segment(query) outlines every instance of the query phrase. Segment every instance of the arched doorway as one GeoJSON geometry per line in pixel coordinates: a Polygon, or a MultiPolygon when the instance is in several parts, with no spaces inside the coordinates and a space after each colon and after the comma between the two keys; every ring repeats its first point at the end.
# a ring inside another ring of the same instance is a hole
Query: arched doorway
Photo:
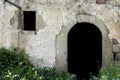
{"type": "Polygon", "coordinates": [[[90,76],[90,72],[93,75],[97,75],[98,72],[102,65],[102,36],[101,32],[94,24],[88,23],[82,22],[84,23],[78,23],[71,28],[68,34],[68,72],[76,74],[83,78],[89,78],[90,76]]]}

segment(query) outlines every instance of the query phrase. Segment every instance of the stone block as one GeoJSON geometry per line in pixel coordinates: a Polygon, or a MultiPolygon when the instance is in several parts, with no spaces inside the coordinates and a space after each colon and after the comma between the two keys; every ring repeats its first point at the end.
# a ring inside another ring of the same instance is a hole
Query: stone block
{"type": "Polygon", "coordinates": [[[113,43],[114,45],[120,43],[114,38],[112,38],[113,43]]]}
{"type": "Polygon", "coordinates": [[[106,4],[106,1],[108,0],[96,0],[96,3],[99,4],[106,4]]]}
{"type": "Polygon", "coordinates": [[[115,56],[115,61],[120,61],[120,53],[116,53],[115,56]]]}
{"type": "Polygon", "coordinates": [[[113,52],[117,52],[118,54],[120,51],[120,45],[116,44],[117,45],[113,45],[113,52]]]}

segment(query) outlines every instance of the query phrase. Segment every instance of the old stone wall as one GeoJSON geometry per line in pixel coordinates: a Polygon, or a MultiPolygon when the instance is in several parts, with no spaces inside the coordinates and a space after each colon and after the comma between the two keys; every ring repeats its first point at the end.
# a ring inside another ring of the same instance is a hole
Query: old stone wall
{"type": "MultiPolygon", "coordinates": [[[[19,29],[20,22],[19,17],[20,19],[19,13],[19,9],[12,5],[2,0],[0,0],[0,47],[4,46],[9,48],[11,46],[15,46],[20,47],[25,49],[30,56],[30,59],[32,63],[36,66],[47,66],[51,67],[56,65],[57,61],[55,61],[59,58],[60,59],[65,58],[66,60],[66,53],[64,53],[63,48],[59,48],[58,50],[57,46],[65,47],[64,46],[62,45],[56,45],[59,41],[60,40],[56,37],[64,36],[65,35],[60,32],[62,32],[61,30],[65,27],[73,25],[78,22],[82,22],[84,21],[89,22],[93,21],[97,19],[98,19],[103,22],[106,28],[109,31],[108,36],[112,43],[112,38],[116,39],[118,42],[119,45],[120,41],[120,9],[120,1],[118,0],[106,0],[106,3],[101,3],[103,4],[96,3],[96,0],[8,0],[18,5],[22,8],[22,11],[36,11],[36,27],[37,31],[36,35],[34,31],[25,31],[20,27],[19,29]],[[82,21],[78,21],[77,17],[78,13],[80,17],[81,16],[82,19],[79,20],[83,20],[82,21]],[[61,55],[57,57],[56,57],[61,51],[61,55]],[[82,17],[82,15],[87,15],[82,17]],[[91,16],[90,18],[87,17],[91,16]]],[[[63,68],[66,64],[66,63],[63,64],[61,60],[60,64],[63,68]]],[[[66,28],[64,31],[68,31],[66,28]]],[[[67,48],[67,45],[66,44],[65,49],[67,48]]]]}

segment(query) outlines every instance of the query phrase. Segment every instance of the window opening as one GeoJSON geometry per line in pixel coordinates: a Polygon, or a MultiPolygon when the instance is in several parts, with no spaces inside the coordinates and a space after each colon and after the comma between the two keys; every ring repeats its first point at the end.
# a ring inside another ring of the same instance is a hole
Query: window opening
{"type": "Polygon", "coordinates": [[[24,30],[29,31],[36,31],[36,11],[25,11],[23,12],[24,18],[24,30]]]}

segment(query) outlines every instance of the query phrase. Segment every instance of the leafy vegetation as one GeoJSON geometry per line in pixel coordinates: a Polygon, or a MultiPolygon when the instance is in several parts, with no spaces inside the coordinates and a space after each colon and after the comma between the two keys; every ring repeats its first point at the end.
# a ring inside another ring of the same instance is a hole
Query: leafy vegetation
{"type": "Polygon", "coordinates": [[[57,73],[55,68],[50,68],[46,67],[37,69],[32,65],[30,63],[28,59],[28,56],[23,49],[15,48],[5,49],[7,48],[0,48],[0,80],[76,80],[75,77],[75,75],[71,75],[71,74],[65,72],[57,73]]]}
{"type": "MultiPolygon", "coordinates": [[[[7,48],[0,48],[0,80],[76,80],[76,76],[72,74],[65,72],[57,73],[56,69],[54,68],[42,67],[38,69],[37,69],[32,65],[30,63],[28,59],[29,56],[27,55],[23,49],[15,48],[5,49],[7,48]]],[[[93,76],[91,80],[120,80],[120,66],[118,65],[113,65],[113,64],[106,68],[103,68],[101,69],[98,77],[93,76]]]]}
{"type": "Polygon", "coordinates": [[[109,67],[105,68],[101,68],[100,73],[99,71],[99,76],[97,77],[93,76],[93,80],[120,80],[120,66],[118,65],[116,65],[110,64],[109,67]]]}

